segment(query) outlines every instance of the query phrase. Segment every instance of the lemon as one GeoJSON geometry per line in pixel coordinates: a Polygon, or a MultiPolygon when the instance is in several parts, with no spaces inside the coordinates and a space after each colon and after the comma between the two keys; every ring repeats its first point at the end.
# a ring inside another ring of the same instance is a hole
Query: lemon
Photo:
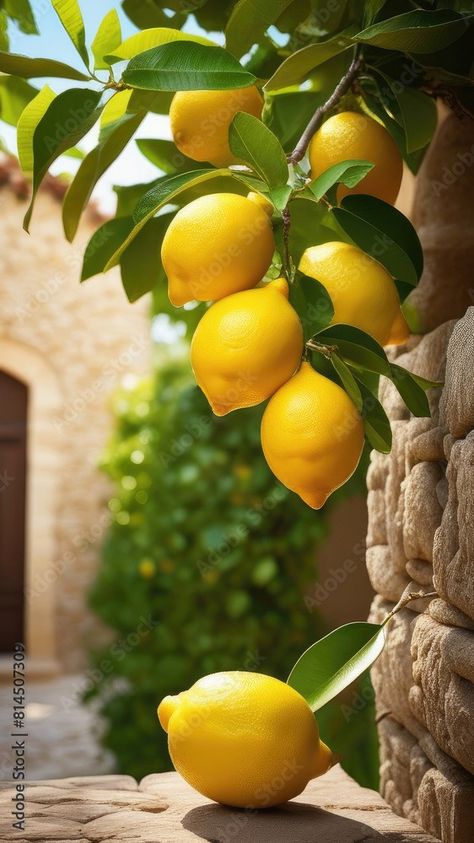
{"type": "Polygon", "coordinates": [[[299,365],[303,350],[303,333],[301,323],[295,311],[288,302],[288,284],[283,278],[269,283],[265,287],[239,292],[224,298],[212,305],[200,321],[194,334],[191,346],[191,362],[197,382],[205,394],[215,414],[220,416],[239,408],[253,406],[268,398],[291,377],[299,365]]]}
{"type": "Polygon", "coordinates": [[[386,344],[391,345],[399,345],[405,343],[408,339],[410,335],[410,330],[404,315],[401,309],[399,309],[392,324],[389,336],[386,344]]]}
{"type": "Polygon", "coordinates": [[[184,779],[204,796],[227,805],[245,808],[262,808],[274,806],[297,796],[311,779],[326,772],[333,762],[332,753],[320,740],[317,723],[305,699],[291,687],[273,677],[251,672],[232,671],[212,674],[201,679],[188,690],[177,695],[165,697],[158,707],[158,715],[161,725],[168,733],[169,750],[174,766],[184,779]]]}
{"type": "Polygon", "coordinates": [[[237,112],[245,112],[259,118],[263,107],[263,100],[255,85],[246,88],[227,90],[214,90],[182,91],[175,94],[172,101],[169,114],[174,143],[183,154],[196,161],[207,161],[218,167],[238,163],[230,149],[228,139],[229,126],[237,112]]]}
{"type": "Polygon", "coordinates": [[[179,307],[192,300],[213,301],[233,293],[253,287],[262,279],[271,262],[275,246],[269,214],[258,203],[240,195],[227,193],[219,193],[199,197],[178,211],[168,228],[162,242],[161,259],[169,281],[168,292],[171,303],[179,307]]]}
{"type": "Polygon", "coordinates": [[[400,302],[395,284],[391,276],[384,267],[357,247],[343,242],[328,242],[309,248],[304,252],[298,267],[304,274],[317,280],[325,287],[331,298],[334,308],[333,322],[349,324],[359,328],[369,334],[382,345],[388,342],[393,324],[400,314],[400,302]]]}
{"type": "Polygon", "coordinates": [[[402,159],[395,143],[387,130],[380,124],[366,115],[348,111],[334,115],[329,118],[314,135],[309,146],[309,156],[312,178],[315,178],[330,167],[346,160],[366,160],[374,164],[373,169],[352,189],[339,184],[337,195],[339,200],[348,194],[368,194],[393,204],[397,197],[401,181],[403,168],[402,159]]]}
{"type": "Polygon", "coordinates": [[[276,392],[269,402],[263,416],[261,428],[261,438],[263,451],[268,464],[275,475],[286,487],[295,492],[310,506],[316,509],[322,507],[329,495],[347,481],[357,467],[362,451],[364,440],[364,431],[361,417],[348,395],[341,387],[314,370],[308,362],[304,362],[298,372],[276,392]]]}

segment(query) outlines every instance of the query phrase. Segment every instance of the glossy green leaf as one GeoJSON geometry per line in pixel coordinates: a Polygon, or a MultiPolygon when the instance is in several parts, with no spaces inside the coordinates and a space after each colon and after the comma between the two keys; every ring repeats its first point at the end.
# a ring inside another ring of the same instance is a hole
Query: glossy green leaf
{"type": "Polygon", "coordinates": [[[132,91],[128,108],[129,111],[138,111],[144,109],[152,113],[168,115],[174,94],[173,92],[161,91],[160,92],[135,89],[132,91]]]}
{"type": "Polygon", "coordinates": [[[0,119],[5,122],[15,127],[19,119],[26,106],[36,97],[38,90],[22,79],[17,77],[5,75],[0,77],[0,119]]]}
{"type": "Polygon", "coordinates": [[[94,232],[85,250],[81,275],[81,281],[84,281],[100,273],[104,272],[107,264],[114,253],[121,245],[133,227],[133,221],[131,217],[122,216],[109,220],[94,232]]]}
{"type": "Polygon", "coordinates": [[[304,80],[311,71],[333,57],[353,46],[352,36],[357,32],[357,27],[353,25],[331,38],[316,44],[312,44],[294,53],[284,60],[264,87],[266,91],[273,91],[291,86],[304,80]]]}
{"type": "Polygon", "coordinates": [[[365,382],[357,374],[355,375],[362,397],[362,408],[361,413],[363,421],[365,435],[369,443],[373,448],[382,453],[390,453],[392,442],[392,435],[390,422],[382,405],[372,390],[368,388],[365,382]]]}
{"type": "Polygon", "coordinates": [[[356,622],[345,625],[334,630],[307,649],[296,663],[286,681],[305,698],[314,713],[332,699],[370,667],[382,652],[385,642],[385,630],[381,625],[362,622],[356,622]]]}
{"type": "Polygon", "coordinates": [[[33,185],[32,198],[24,220],[24,228],[28,230],[37,191],[49,167],[59,155],[75,145],[92,127],[100,115],[99,105],[102,93],[86,89],[78,88],[64,91],[52,100],[45,113],[36,126],[33,137],[33,185]]]}
{"type": "Polygon", "coordinates": [[[359,33],[353,40],[381,48],[417,54],[437,52],[456,40],[464,33],[469,21],[473,19],[474,15],[460,15],[455,12],[443,9],[435,10],[414,10],[376,23],[359,33]]]}
{"type": "Polygon", "coordinates": [[[87,81],[89,77],[72,67],[64,63],[52,59],[42,58],[32,58],[14,53],[0,52],[0,71],[23,78],[55,77],[64,78],[81,81],[87,81]]]}
{"type": "Polygon", "coordinates": [[[176,41],[191,42],[211,46],[213,46],[213,42],[204,37],[182,32],[178,30],[167,27],[157,27],[144,30],[131,36],[123,41],[108,57],[112,63],[118,61],[129,60],[142,53],[158,46],[176,41]]]}
{"type": "Polygon", "coordinates": [[[305,340],[309,339],[316,332],[328,326],[334,315],[334,309],[331,299],[324,286],[319,282],[297,271],[294,283],[290,285],[290,302],[299,315],[303,328],[305,340]]]}
{"type": "Polygon", "coordinates": [[[145,183],[140,183],[129,185],[114,185],[113,189],[117,197],[117,201],[116,216],[132,216],[138,203],[151,188],[166,180],[166,175],[145,183]]]}
{"type": "Polygon", "coordinates": [[[403,368],[395,364],[390,364],[391,375],[391,379],[408,408],[413,415],[417,417],[430,417],[430,412],[429,403],[426,394],[427,389],[439,387],[439,383],[420,378],[403,368]]]}
{"type": "Polygon", "coordinates": [[[126,115],[113,124],[111,131],[107,133],[105,139],[96,146],[84,159],[66,193],[63,203],[62,215],[64,231],[67,239],[72,242],[77,231],[81,215],[91,196],[94,187],[99,179],[123,150],[139,126],[145,115],[141,113],[136,115],[126,115]]]}
{"type": "Polygon", "coordinates": [[[24,173],[30,174],[33,169],[33,137],[36,127],[55,97],[55,93],[50,88],[46,84],[28,104],[23,111],[18,120],[17,127],[17,144],[19,161],[24,173]]]}
{"type": "Polygon", "coordinates": [[[356,327],[344,324],[336,324],[328,327],[314,337],[315,341],[329,345],[334,345],[342,358],[351,365],[390,377],[390,366],[383,348],[368,334],[356,327]]]}
{"type": "Polygon", "coordinates": [[[104,17],[98,29],[91,46],[95,61],[95,70],[108,69],[110,65],[103,57],[112,53],[121,44],[122,38],[120,21],[116,9],[111,9],[104,17]]]}
{"type": "Polygon", "coordinates": [[[118,262],[122,254],[150,218],[155,216],[160,208],[169,203],[183,191],[206,180],[213,179],[222,175],[231,175],[229,170],[206,169],[175,175],[159,182],[147,192],[138,203],[133,216],[133,227],[125,240],[111,257],[106,267],[107,270],[118,262]]]}
{"type": "Polygon", "coordinates": [[[361,392],[356,380],[350,369],[341,357],[336,353],[332,353],[330,359],[333,366],[341,381],[344,388],[359,411],[362,411],[363,402],[361,392]]]}
{"type": "Polygon", "coordinates": [[[274,205],[277,210],[282,211],[286,205],[292,192],[292,187],[289,185],[282,185],[270,190],[268,197],[274,205]]]}
{"type": "Polygon", "coordinates": [[[225,32],[226,36],[226,46],[235,56],[240,57],[249,50],[252,45],[260,41],[265,32],[291,4],[294,0],[239,0],[235,4],[227,24],[225,32]]]}
{"type": "Polygon", "coordinates": [[[170,174],[182,172],[188,172],[194,169],[201,169],[203,165],[188,158],[179,151],[173,142],[167,140],[151,138],[144,139],[140,138],[135,141],[140,151],[145,157],[166,174],[170,174]]]}
{"type": "Polygon", "coordinates": [[[164,282],[164,271],[161,263],[160,254],[161,244],[167,228],[174,214],[166,214],[161,216],[150,219],[122,255],[120,262],[122,282],[129,301],[135,301],[155,287],[160,281],[164,282]]]}
{"type": "Polygon", "coordinates": [[[406,148],[409,153],[425,147],[432,140],[437,124],[437,112],[434,100],[426,94],[416,89],[405,87],[397,96],[406,138],[406,148]]]}
{"type": "Polygon", "coordinates": [[[330,167],[308,185],[309,189],[315,196],[318,201],[326,194],[331,187],[339,182],[350,188],[356,186],[373,167],[373,163],[363,160],[354,160],[342,161],[330,167]]]}
{"type": "Polygon", "coordinates": [[[86,46],[84,22],[78,0],[51,0],[51,3],[57,14],[64,28],[82,59],[87,67],[89,67],[89,58],[86,46]]]}
{"type": "Polygon", "coordinates": [[[217,46],[206,46],[195,43],[174,41],[141,53],[130,61],[123,75],[124,81],[133,87],[151,90],[165,90],[169,91],[186,90],[215,90],[239,88],[254,84],[256,78],[242,68],[238,61],[229,53],[217,46]]]}
{"type": "Polygon", "coordinates": [[[271,188],[286,185],[288,178],[288,167],[284,151],[277,137],[257,118],[247,113],[239,112],[234,117],[229,129],[229,143],[231,150],[238,160],[249,165],[271,188]]]}
{"type": "Polygon", "coordinates": [[[352,195],[344,198],[340,207],[332,208],[332,213],[340,225],[353,241],[368,254],[384,265],[392,276],[416,286],[423,268],[423,258],[421,246],[415,230],[407,218],[395,208],[379,199],[366,195],[352,195]]]}

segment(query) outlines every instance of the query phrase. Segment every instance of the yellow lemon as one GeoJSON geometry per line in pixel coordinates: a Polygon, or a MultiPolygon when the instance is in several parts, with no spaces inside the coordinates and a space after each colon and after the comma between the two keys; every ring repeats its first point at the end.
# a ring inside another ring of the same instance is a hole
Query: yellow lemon
{"type": "Polygon", "coordinates": [[[288,302],[288,284],[283,278],[269,283],[264,287],[240,292],[224,298],[212,305],[200,321],[194,334],[191,346],[191,361],[196,380],[206,396],[215,414],[220,416],[236,409],[252,406],[265,400],[290,378],[299,365],[303,350],[303,333],[301,324],[296,312],[288,302]]]}
{"type": "Polygon", "coordinates": [[[304,362],[297,374],[279,389],[270,400],[262,418],[261,435],[263,452],[270,468],[278,479],[288,488],[296,493],[311,507],[317,509],[323,506],[329,495],[347,481],[358,465],[364,442],[364,431],[361,417],[348,395],[341,387],[314,370],[308,362],[304,362]]]}
{"type": "Polygon", "coordinates": [[[233,293],[253,287],[262,279],[271,262],[275,246],[269,214],[258,203],[240,195],[227,193],[219,193],[199,197],[178,211],[168,228],[162,242],[161,259],[169,281],[168,292],[171,303],[179,307],[192,300],[213,301],[233,293]]]}
{"type": "Polygon", "coordinates": [[[207,798],[232,806],[246,808],[262,808],[274,806],[297,796],[311,779],[326,772],[333,762],[332,752],[320,741],[317,723],[305,699],[288,685],[272,677],[252,672],[232,671],[212,674],[201,679],[188,690],[177,695],[165,697],[158,707],[158,715],[161,725],[168,734],[169,751],[175,768],[187,782],[207,798]]]}
{"type": "Polygon", "coordinates": [[[410,330],[404,315],[401,309],[399,309],[392,324],[389,337],[386,344],[391,345],[399,345],[405,343],[408,339],[410,335],[410,330]]]}
{"type": "Polygon", "coordinates": [[[228,136],[229,127],[235,115],[239,112],[245,112],[259,118],[263,107],[263,98],[255,86],[245,88],[228,90],[212,90],[184,91],[176,93],[172,101],[169,114],[173,139],[175,144],[182,153],[193,160],[211,162],[216,168],[238,163],[229,147],[228,136]]]}
{"type": "Polygon", "coordinates": [[[368,194],[393,204],[397,197],[402,177],[403,165],[398,148],[387,130],[380,124],[366,115],[348,111],[337,114],[329,118],[314,135],[310,143],[309,154],[312,178],[315,178],[330,167],[340,162],[353,159],[366,160],[374,164],[373,169],[352,189],[339,184],[337,195],[339,200],[348,194],[368,194]]]}
{"type": "Polygon", "coordinates": [[[392,277],[384,267],[357,247],[343,242],[334,241],[308,248],[304,253],[300,261],[299,268],[304,274],[317,280],[325,287],[331,298],[334,308],[333,323],[343,323],[355,326],[366,332],[383,345],[389,341],[393,324],[400,313],[400,303],[398,293],[392,277]]]}

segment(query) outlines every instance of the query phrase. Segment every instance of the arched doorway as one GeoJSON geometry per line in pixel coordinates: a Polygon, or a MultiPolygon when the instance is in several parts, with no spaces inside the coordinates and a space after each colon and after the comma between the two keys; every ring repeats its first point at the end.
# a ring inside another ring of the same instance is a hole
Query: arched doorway
{"type": "Polygon", "coordinates": [[[0,371],[0,579],[2,586],[0,593],[0,653],[7,653],[12,651],[15,642],[24,640],[24,606],[25,550],[26,486],[27,454],[27,425],[28,391],[25,385],[4,371],[0,371]]]}

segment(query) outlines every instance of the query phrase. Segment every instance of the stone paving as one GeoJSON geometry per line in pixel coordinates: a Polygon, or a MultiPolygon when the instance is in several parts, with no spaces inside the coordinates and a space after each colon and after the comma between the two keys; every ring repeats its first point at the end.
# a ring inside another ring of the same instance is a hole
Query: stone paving
{"type": "MultiPolygon", "coordinates": [[[[28,737],[26,749],[27,779],[32,780],[81,776],[101,775],[114,772],[114,762],[112,756],[101,748],[99,741],[101,723],[93,706],[83,704],[79,698],[85,686],[85,679],[80,673],[46,680],[27,680],[26,715],[28,737]]],[[[10,747],[11,718],[12,712],[11,685],[3,681],[0,686],[0,779],[10,780],[12,775],[13,753],[10,747]]]]}

